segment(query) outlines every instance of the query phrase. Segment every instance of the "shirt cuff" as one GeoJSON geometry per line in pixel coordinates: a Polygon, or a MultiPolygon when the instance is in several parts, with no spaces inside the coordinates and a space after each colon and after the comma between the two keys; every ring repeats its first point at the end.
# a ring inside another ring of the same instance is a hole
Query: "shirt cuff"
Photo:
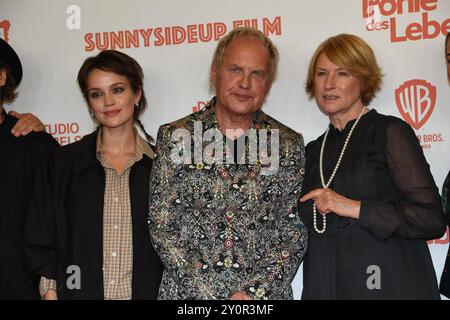
{"type": "Polygon", "coordinates": [[[46,277],[41,276],[40,282],[39,285],[39,291],[42,299],[42,297],[50,290],[54,290],[55,292],[57,287],[56,283],[56,280],[46,278],[46,277]]]}
{"type": "Polygon", "coordinates": [[[360,226],[365,228],[368,229],[369,225],[370,210],[371,210],[370,204],[369,201],[361,201],[360,212],[359,216],[359,220],[358,222],[360,226]]]}

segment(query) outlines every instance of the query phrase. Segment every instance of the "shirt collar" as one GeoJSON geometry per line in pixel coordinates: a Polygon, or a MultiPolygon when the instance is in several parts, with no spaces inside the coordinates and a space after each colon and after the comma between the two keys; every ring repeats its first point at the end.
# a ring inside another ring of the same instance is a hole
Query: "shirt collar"
{"type": "MultiPolygon", "coordinates": [[[[153,159],[154,155],[154,151],[153,151],[148,143],[141,137],[137,131],[136,129],[134,132],[135,133],[136,141],[136,151],[134,156],[135,160],[136,161],[140,161],[143,157],[145,154],[149,159],[153,159]]],[[[102,161],[102,154],[100,148],[102,129],[102,127],[100,126],[97,133],[96,142],[96,154],[97,158],[101,163],[102,161]]]]}
{"type": "Polygon", "coordinates": [[[145,155],[152,160],[155,154],[154,152],[147,141],[136,131],[136,146],[137,150],[140,154],[140,158],[137,160],[140,160],[141,159],[143,155],[145,155]]]}
{"type": "MultiPolygon", "coordinates": [[[[338,128],[337,128],[330,122],[329,126],[330,128],[330,133],[339,137],[340,136],[346,136],[355,122],[357,120],[355,119],[352,120],[347,122],[345,126],[341,132],[338,128]]],[[[377,113],[375,109],[370,109],[369,111],[362,115],[362,116],[357,126],[358,127],[364,127],[364,123],[369,120],[373,118],[377,113]]]]}

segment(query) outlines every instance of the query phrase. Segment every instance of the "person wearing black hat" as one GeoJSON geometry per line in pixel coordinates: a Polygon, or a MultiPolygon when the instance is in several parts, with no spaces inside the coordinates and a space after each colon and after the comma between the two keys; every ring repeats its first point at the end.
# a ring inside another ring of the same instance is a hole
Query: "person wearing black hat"
{"type": "MultiPolygon", "coordinates": [[[[51,151],[60,145],[48,134],[42,131],[42,126],[37,118],[29,114],[24,117],[31,121],[31,127],[38,127],[39,132],[32,132],[22,137],[24,127],[21,128],[22,132],[17,132],[18,138],[11,132],[13,128],[19,121],[16,117],[6,113],[3,107],[4,103],[9,104],[13,102],[17,96],[17,88],[22,78],[22,66],[19,58],[13,49],[4,40],[0,39],[0,300],[9,299],[40,299],[38,288],[29,287],[25,284],[23,272],[23,229],[31,192],[33,176],[40,162],[49,156],[51,151]]],[[[27,126],[25,120],[25,131],[31,131],[27,126]]]]}
{"type": "MultiPolygon", "coordinates": [[[[3,103],[12,103],[17,95],[16,89],[20,82],[22,77],[22,67],[19,58],[12,48],[4,40],[0,38],[0,65],[1,75],[0,84],[1,82],[0,91],[0,124],[3,120],[4,115],[3,103]],[[7,67],[10,71],[10,76],[7,75],[7,67]]],[[[17,121],[11,130],[11,132],[15,137],[24,136],[33,131],[44,131],[45,127],[37,117],[31,113],[25,113],[21,114],[11,110],[9,114],[19,120],[17,121]]]]}

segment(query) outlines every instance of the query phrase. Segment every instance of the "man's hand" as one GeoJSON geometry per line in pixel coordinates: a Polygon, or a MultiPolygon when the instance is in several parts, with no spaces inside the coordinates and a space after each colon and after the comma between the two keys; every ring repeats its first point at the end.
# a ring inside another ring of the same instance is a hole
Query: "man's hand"
{"type": "Polygon", "coordinates": [[[34,115],[30,113],[21,114],[14,111],[10,111],[9,114],[19,119],[15,125],[12,129],[11,132],[15,137],[24,136],[28,134],[32,131],[38,132],[41,131],[45,131],[45,127],[43,123],[34,115]]]}

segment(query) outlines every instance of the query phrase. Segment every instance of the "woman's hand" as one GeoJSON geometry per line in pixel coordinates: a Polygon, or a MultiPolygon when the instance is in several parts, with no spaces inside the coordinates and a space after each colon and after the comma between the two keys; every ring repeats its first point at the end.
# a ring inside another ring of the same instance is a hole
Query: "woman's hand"
{"type": "Polygon", "coordinates": [[[324,214],[333,213],[340,216],[353,218],[355,219],[359,219],[360,208],[361,206],[361,201],[352,200],[341,195],[328,188],[319,188],[311,191],[302,197],[299,201],[301,202],[305,202],[312,199],[314,202],[319,213],[324,214]]]}
{"type": "Polygon", "coordinates": [[[54,290],[48,290],[44,295],[42,298],[42,300],[58,300],[56,291],[54,290]]]}
{"type": "Polygon", "coordinates": [[[239,291],[235,293],[228,299],[231,300],[253,300],[250,296],[245,293],[241,291],[239,291]]]}

